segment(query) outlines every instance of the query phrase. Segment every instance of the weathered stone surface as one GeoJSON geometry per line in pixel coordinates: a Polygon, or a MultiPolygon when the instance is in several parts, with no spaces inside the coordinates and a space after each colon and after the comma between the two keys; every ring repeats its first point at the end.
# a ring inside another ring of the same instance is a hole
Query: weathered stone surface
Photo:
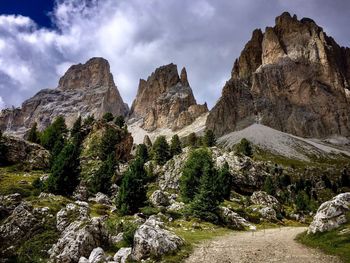
{"type": "Polygon", "coordinates": [[[137,96],[132,105],[130,113],[131,118],[143,118],[143,123],[142,128],[149,131],[152,131],[158,128],[170,128],[174,130],[180,129],[190,124],[198,117],[208,111],[206,104],[202,105],[197,104],[187,79],[187,74],[185,69],[182,69],[181,76],[178,75],[177,66],[173,64],[170,64],[156,69],[155,71],[146,81],[141,79],[139,85],[137,96]]]}
{"type": "Polygon", "coordinates": [[[278,211],[282,210],[281,209],[281,206],[278,200],[273,196],[267,194],[266,192],[262,191],[256,191],[258,192],[254,192],[250,198],[250,200],[253,204],[258,205],[264,206],[266,207],[270,207],[278,211]]]}
{"type": "Polygon", "coordinates": [[[22,134],[36,122],[40,130],[44,128],[50,124],[54,118],[60,115],[64,116],[69,127],[71,126],[79,115],[86,117],[93,114],[96,118],[100,118],[106,112],[110,112],[116,115],[126,115],[128,110],[127,106],[123,101],[114,83],[113,77],[111,73],[108,61],[102,58],[92,58],[84,64],[79,64],[71,66],[60,80],[57,89],[45,89],[40,91],[33,97],[24,102],[21,108],[3,110],[0,114],[0,130],[16,131],[22,134]]]}
{"type": "Polygon", "coordinates": [[[89,257],[89,263],[107,263],[106,255],[105,254],[104,250],[100,247],[93,249],[89,257]]]}
{"type": "Polygon", "coordinates": [[[89,213],[90,211],[88,203],[84,202],[80,202],[78,201],[75,203],[71,203],[67,204],[65,208],[62,209],[57,213],[56,218],[56,228],[61,232],[63,232],[73,221],[80,220],[80,221],[85,220],[89,218],[89,213]]]}
{"type": "Polygon", "coordinates": [[[22,199],[21,195],[18,193],[13,194],[4,196],[0,196],[0,220],[1,220],[5,218],[10,215],[15,208],[19,205],[22,199]]]}
{"type": "Polygon", "coordinates": [[[276,221],[277,219],[276,211],[271,207],[264,207],[260,209],[259,212],[261,214],[262,218],[263,218],[270,221],[276,221]]]}
{"type": "Polygon", "coordinates": [[[332,199],[322,204],[317,211],[316,215],[315,215],[313,220],[308,229],[308,234],[314,234],[318,232],[325,232],[337,228],[341,225],[347,222],[346,213],[350,213],[350,193],[343,193],[336,196],[332,199]]]}
{"type": "Polygon", "coordinates": [[[146,258],[151,255],[155,256],[159,256],[176,250],[183,244],[183,240],[177,236],[173,233],[163,228],[163,223],[159,219],[152,215],[147,221],[136,230],[134,238],[134,244],[132,254],[133,259],[138,261],[146,258]]]}
{"type": "Polygon", "coordinates": [[[251,224],[246,220],[233,211],[226,207],[220,207],[220,216],[223,221],[226,224],[230,227],[232,228],[241,230],[247,227],[251,226],[251,224]]]}
{"type": "Polygon", "coordinates": [[[25,140],[21,139],[17,137],[9,136],[4,136],[4,142],[7,148],[7,152],[6,157],[8,162],[12,164],[19,164],[23,165],[26,169],[43,169],[48,168],[50,155],[49,156],[49,152],[39,145],[37,144],[31,143],[25,140]]]}
{"type": "Polygon", "coordinates": [[[252,38],[246,45],[239,58],[234,64],[231,78],[224,86],[221,97],[209,114],[206,125],[220,136],[235,130],[240,130],[256,122],[269,126],[275,129],[303,137],[324,137],[335,134],[350,136],[350,76],[349,72],[350,64],[350,53],[348,48],[342,48],[318,26],[310,19],[297,20],[296,16],[292,17],[287,12],[276,18],[276,26],[268,27],[264,33],[259,30],[254,31],[252,38]]]}
{"type": "Polygon", "coordinates": [[[164,192],[160,190],[155,190],[150,197],[150,199],[151,203],[155,206],[165,206],[169,205],[169,200],[168,195],[164,192]]]}
{"type": "Polygon", "coordinates": [[[127,261],[127,260],[131,259],[132,248],[128,247],[127,248],[123,248],[119,249],[117,253],[114,255],[113,260],[117,263],[126,263],[127,261]]]}

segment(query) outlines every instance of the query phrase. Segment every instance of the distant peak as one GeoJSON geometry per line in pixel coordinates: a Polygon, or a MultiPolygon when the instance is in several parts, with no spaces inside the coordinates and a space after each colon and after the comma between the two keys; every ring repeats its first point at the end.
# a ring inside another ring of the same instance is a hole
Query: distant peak
{"type": "Polygon", "coordinates": [[[189,86],[189,84],[187,76],[187,72],[185,67],[183,67],[181,71],[180,77],[181,81],[181,83],[185,86],[189,86]]]}

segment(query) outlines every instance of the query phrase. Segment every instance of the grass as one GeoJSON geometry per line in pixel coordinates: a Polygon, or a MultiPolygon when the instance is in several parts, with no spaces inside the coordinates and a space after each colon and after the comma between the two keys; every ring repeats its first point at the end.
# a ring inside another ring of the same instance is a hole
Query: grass
{"type": "MultiPolygon", "coordinates": [[[[309,235],[305,232],[299,235],[296,239],[299,242],[307,246],[314,248],[320,249],[327,254],[338,256],[343,262],[350,263],[350,222],[349,224],[344,225],[338,229],[323,233],[311,234],[309,235]]],[[[350,217],[349,213],[348,218],[350,217]]]]}

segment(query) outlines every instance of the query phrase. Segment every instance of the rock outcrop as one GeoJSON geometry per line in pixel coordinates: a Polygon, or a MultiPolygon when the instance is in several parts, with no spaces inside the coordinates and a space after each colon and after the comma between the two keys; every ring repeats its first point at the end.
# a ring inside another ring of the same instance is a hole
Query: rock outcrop
{"type": "Polygon", "coordinates": [[[276,18],[276,26],[266,28],[264,33],[260,30],[255,30],[251,39],[246,45],[239,58],[234,63],[231,78],[224,86],[221,97],[210,113],[206,122],[207,128],[214,130],[215,134],[220,136],[235,130],[240,130],[254,123],[260,123],[278,130],[304,137],[325,137],[335,134],[350,137],[350,49],[341,47],[330,37],[311,19],[305,18],[298,20],[296,16],[292,16],[288,13],[284,13],[276,18]]]}
{"type": "Polygon", "coordinates": [[[336,196],[332,199],[322,204],[317,211],[316,215],[314,216],[313,220],[308,229],[308,234],[314,234],[318,232],[324,232],[332,230],[344,224],[348,221],[346,213],[350,213],[350,193],[343,193],[336,196]]]}
{"type": "Polygon", "coordinates": [[[139,83],[138,93],[132,105],[130,112],[130,117],[138,119],[142,117],[143,121],[142,128],[149,131],[152,131],[158,128],[169,128],[173,130],[178,130],[190,124],[198,117],[208,111],[206,104],[202,105],[197,104],[187,78],[186,68],[183,68],[180,75],[178,73],[177,66],[173,64],[170,64],[156,69],[154,73],[146,80],[141,79],[139,83]]]}
{"type": "Polygon", "coordinates": [[[54,118],[60,115],[65,117],[68,126],[71,126],[79,115],[85,117],[89,115],[93,115],[97,118],[101,117],[105,112],[110,112],[116,115],[126,115],[128,111],[128,107],[123,101],[115,85],[108,61],[102,58],[92,58],[84,64],[79,64],[71,66],[65,74],[59,81],[57,89],[45,89],[40,91],[33,97],[24,102],[21,108],[15,109],[6,109],[1,111],[0,116],[0,129],[18,133],[23,135],[27,129],[31,127],[36,122],[40,131],[51,123],[54,118]]]}

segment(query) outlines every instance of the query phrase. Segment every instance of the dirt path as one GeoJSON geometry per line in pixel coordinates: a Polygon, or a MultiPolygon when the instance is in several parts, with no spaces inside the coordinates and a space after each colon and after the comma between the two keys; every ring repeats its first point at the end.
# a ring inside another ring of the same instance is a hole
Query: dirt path
{"type": "Polygon", "coordinates": [[[317,250],[308,248],[294,241],[296,235],[306,230],[306,228],[296,227],[287,227],[279,229],[270,229],[253,233],[251,232],[238,232],[209,241],[202,244],[195,249],[193,253],[185,262],[188,263],[210,262],[225,263],[252,263],[256,262],[263,263],[268,262],[291,263],[340,263],[341,261],[334,257],[326,255],[317,250]]]}

